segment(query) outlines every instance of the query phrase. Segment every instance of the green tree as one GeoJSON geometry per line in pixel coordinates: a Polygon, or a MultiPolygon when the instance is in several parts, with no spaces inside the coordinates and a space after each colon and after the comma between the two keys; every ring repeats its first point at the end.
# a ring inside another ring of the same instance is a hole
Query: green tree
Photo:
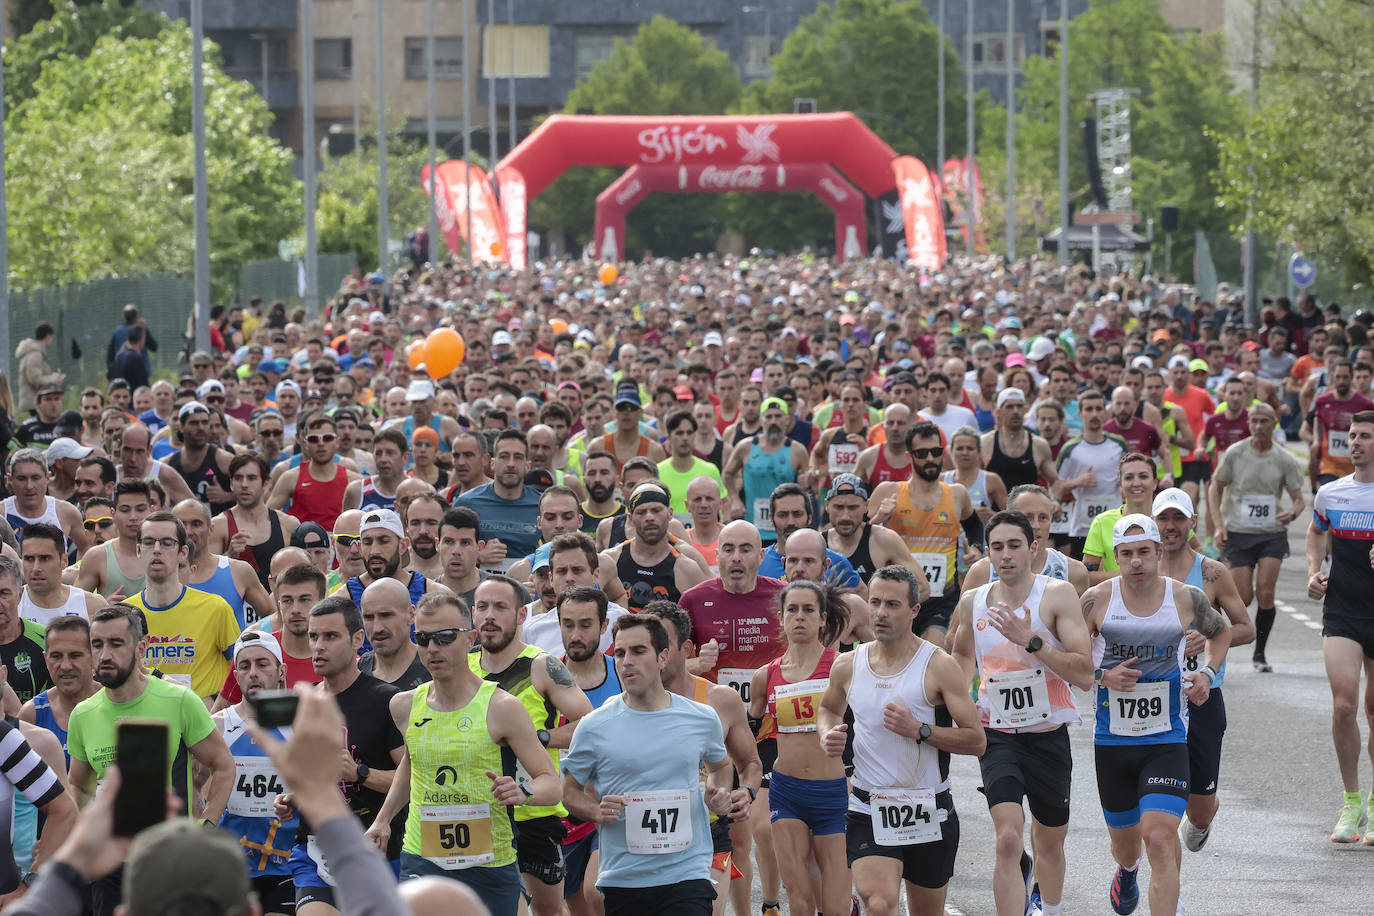
{"type": "MultiPolygon", "coordinates": [[[[1145,219],[1167,201],[1180,206],[1180,229],[1174,244],[1174,265],[1190,263],[1193,230],[1225,231],[1231,218],[1217,203],[1213,181],[1219,167],[1218,148],[1208,131],[1230,131],[1240,124],[1240,110],[1227,69],[1222,45],[1218,37],[1178,37],[1153,0],[1095,0],[1089,10],[1069,22],[1069,76],[1070,122],[1075,134],[1070,143],[1070,192],[1075,209],[1088,204],[1088,180],[1076,126],[1092,112],[1086,97],[1095,90],[1113,88],[1137,90],[1131,101],[1133,206],[1145,219]]],[[[1028,58],[1023,65],[1024,81],[1019,89],[1016,140],[1018,185],[1045,190],[1057,188],[1058,111],[1060,62],[1056,54],[1028,58]]],[[[990,195],[1005,173],[1005,108],[980,116],[978,158],[990,195]]],[[[1022,252],[1034,249],[1038,235],[1057,226],[1058,194],[1055,190],[1044,201],[1037,218],[1018,238],[1022,252]]],[[[1001,234],[1000,223],[988,227],[990,238],[1001,234]]]]}
{"type": "MultiPolygon", "coordinates": [[[[832,4],[822,3],[788,36],[772,62],[772,78],[750,84],[739,108],[746,113],[792,112],[796,98],[815,98],[820,111],[853,111],[898,153],[914,155],[934,168],[938,145],[937,54],[944,50],[946,73],[946,139],[951,155],[960,148],[965,129],[965,101],[960,57],[948,38],[941,47],[940,33],[921,0],[837,0],[832,4]]],[[[811,195],[729,195],[729,224],[756,244],[767,247],[788,247],[817,242],[830,246],[833,227],[830,211],[811,195]]]]}
{"type": "MultiPolygon", "coordinates": [[[[100,4],[104,0],[10,0],[7,17],[13,35],[22,36],[52,17],[65,5],[75,4],[81,6],[100,4]]],[[[130,4],[135,0],[125,0],[130,4]]]]}
{"type": "MultiPolygon", "coordinates": [[[[320,252],[353,252],[357,254],[359,266],[370,271],[378,265],[378,230],[377,158],[375,146],[364,146],[359,151],[329,158],[319,175],[317,226],[320,252]]],[[[417,226],[426,224],[428,217],[428,199],[419,172],[428,161],[427,144],[407,135],[393,134],[387,140],[389,238],[402,242],[417,226]]],[[[450,157],[439,151],[435,162],[442,162],[450,157]]]]}
{"type": "MultiPolygon", "coordinates": [[[[171,22],[159,12],[144,9],[125,0],[57,0],[56,9],[46,0],[41,0],[48,8],[48,14],[31,28],[15,29],[18,38],[5,42],[4,56],[5,102],[7,111],[15,108],[35,93],[42,67],[63,54],[83,58],[90,54],[98,39],[108,34],[121,38],[154,38],[171,22]]],[[[12,7],[11,18],[19,11],[20,7],[12,7]]]]}
{"type": "Polygon", "coordinates": [[[1277,4],[1261,23],[1267,57],[1262,63],[1261,89],[1254,119],[1219,132],[1223,167],[1217,181],[1220,197],[1239,223],[1252,196],[1257,227],[1287,242],[1297,242],[1324,264],[1338,268],[1347,285],[1368,284],[1374,272],[1374,172],[1370,170],[1368,151],[1374,138],[1374,100],[1368,92],[1374,77],[1374,19],[1367,4],[1358,0],[1310,0],[1300,5],[1277,4]]]}
{"type": "MultiPolygon", "coordinates": [[[[43,66],[34,95],[7,115],[10,269],[19,285],[41,285],[147,272],[187,273],[193,261],[193,167],[191,125],[191,40],[185,24],[171,24],[153,39],[122,39],[112,34],[99,39],[88,57],[59,56],[43,66]]],[[[292,176],[292,154],[268,135],[270,114],[251,86],[227,77],[209,58],[205,66],[207,167],[212,272],[222,280],[239,263],[275,255],[277,240],[291,233],[300,221],[300,185],[292,176]]]]}
{"type": "MultiPolygon", "coordinates": [[[[721,115],[739,100],[741,87],[737,71],[725,53],[704,40],[698,32],[658,15],[642,26],[630,42],[617,41],[611,56],[595,66],[589,76],[572,90],[564,110],[568,114],[584,109],[600,115],[721,115]]],[[[627,228],[627,249],[647,248],[661,254],[679,254],[711,248],[721,229],[721,201],[712,195],[659,195],[648,198],[631,213],[627,228]]],[[[567,237],[570,244],[579,247],[591,239],[595,196],[623,170],[604,168],[572,168],[532,203],[530,226],[567,237]]]]}

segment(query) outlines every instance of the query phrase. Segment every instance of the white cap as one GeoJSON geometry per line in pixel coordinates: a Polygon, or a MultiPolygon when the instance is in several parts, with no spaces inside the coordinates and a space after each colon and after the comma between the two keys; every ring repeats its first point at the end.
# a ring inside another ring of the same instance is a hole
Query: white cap
{"type": "Polygon", "coordinates": [[[1026,400],[1024,392],[1019,388],[1013,387],[1009,387],[1002,390],[999,394],[997,400],[997,408],[1005,406],[1008,402],[1019,402],[1024,404],[1026,400]]]}
{"type": "Polygon", "coordinates": [[[249,629],[241,634],[233,646],[233,655],[235,662],[241,651],[250,648],[259,648],[267,650],[280,664],[284,663],[283,651],[279,642],[274,635],[266,631],[255,629],[249,629]]]}
{"type": "Polygon", "coordinates": [[[1140,355],[1133,358],[1131,362],[1131,368],[1149,370],[1153,368],[1153,362],[1150,357],[1144,355],[1140,355]]]}
{"type": "Polygon", "coordinates": [[[1148,541],[1159,543],[1161,539],[1158,527],[1151,517],[1138,513],[1132,513],[1121,517],[1113,526],[1112,539],[1113,548],[1126,544],[1148,541]],[[1137,527],[1142,528],[1142,533],[1128,535],[1126,531],[1137,527]]]}
{"type": "Polygon", "coordinates": [[[1188,357],[1182,354],[1173,355],[1168,361],[1166,366],[1170,369],[1174,368],[1177,366],[1181,366],[1187,369],[1190,361],[1188,357]]]}
{"type": "Polygon", "coordinates": [[[1186,517],[1191,518],[1195,516],[1195,510],[1192,500],[1185,491],[1175,486],[1162,491],[1154,497],[1151,514],[1157,517],[1167,509],[1176,509],[1186,517]]]}
{"type": "Polygon", "coordinates": [[[723,342],[722,335],[718,332],[714,331],[709,331],[704,335],[703,342],[703,346],[708,347],[712,346],[723,347],[723,342]]]}
{"type": "Polygon", "coordinates": [[[1040,361],[1054,354],[1055,344],[1045,337],[1040,337],[1033,342],[1027,354],[1028,358],[1032,361],[1040,361]]]}
{"type": "MultiPolygon", "coordinates": [[[[193,400],[183,405],[178,412],[178,420],[182,420],[190,414],[197,412],[209,413],[209,408],[201,402],[193,400]]],[[[299,395],[299,389],[297,386],[297,392],[299,395]]]]}
{"type": "Polygon", "coordinates": [[[371,530],[381,529],[391,532],[399,538],[405,537],[404,529],[400,517],[393,509],[380,508],[371,511],[364,515],[360,527],[359,536],[371,530]]]}
{"type": "Polygon", "coordinates": [[[294,393],[299,397],[301,396],[301,388],[294,380],[286,379],[278,383],[275,390],[278,396],[284,391],[290,391],[294,393]]]}
{"type": "Polygon", "coordinates": [[[503,345],[508,346],[513,345],[513,339],[508,330],[497,330],[492,334],[491,346],[494,347],[503,345]]]}
{"type": "Polygon", "coordinates": [[[412,402],[417,402],[426,400],[435,396],[435,389],[433,384],[430,380],[423,378],[414,378],[409,384],[406,394],[406,400],[412,402]]]}
{"type": "Polygon", "coordinates": [[[779,337],[788,337],[786,336],[798,337],[798,332],[794,327],[790,326],[785,326],[779,333],[779,337]]]}
{"type": "Polygon", "coordinates": [[[207,394],[212,393],[225,394],[225,389],[222,383],[216,379],[209,379],[201,384],[197,389],[196,392],[198,398],[204,398],[207,394]]]}
{"type": "Polygon", "coordinates": [[[59,437],[51,442],[45,452],[46,463],[50,467],[58,460],[67,458],[82,460],[93,453],[93,448],[82,445],[74,439],[67,437],[59,437]]]}

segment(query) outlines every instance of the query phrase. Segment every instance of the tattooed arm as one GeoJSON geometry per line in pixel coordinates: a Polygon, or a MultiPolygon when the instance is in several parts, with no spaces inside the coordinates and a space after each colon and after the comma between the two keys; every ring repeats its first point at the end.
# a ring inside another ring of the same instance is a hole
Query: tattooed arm
{"type": "Polygon", "coordinates": [[[556,727],[557,719],[551,714],[549,722],[535,722],[535,728],[550,731],[549,747],[566,748],[570,746],[571,738],[577,721],[592,711],[592,705],[582,690],[578,688],[571,674],[562,661],[552,655],[544,654],[535,659],[531,667],[531,680],[535,688],[546,700],[546,705],[550,705],[567,720],[566,724],[556,727]]]}
{"type": "Polygon", "coordinates": [[[1255,630],[1232,576],[1222,562],[1204,558],[1202,572],[1205,588],[1214,606],[1224,614],[1230,625],[1230,647],[1248,644],[1255,639],[1255,630]]]}

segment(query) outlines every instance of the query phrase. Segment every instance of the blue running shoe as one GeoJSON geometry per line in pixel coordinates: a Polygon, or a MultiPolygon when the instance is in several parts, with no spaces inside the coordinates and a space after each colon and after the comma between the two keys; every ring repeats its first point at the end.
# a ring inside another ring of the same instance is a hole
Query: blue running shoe
{"type": "Polygon", "coordinates": [[[1119,865],[1111,885],[1109,896],[1113,911],[1121,916],[1127,916],[1135,911],[1140,897],[1137,881],[1137,871],[1128,871],[1119,865]]]}
{"type": "Polygon", "coordinates": [[[1043,902],[1038,883],[1036,881],[1032,888],[1029,899],[1029,908],[1028,912],[1029,916],[1040,916],[1043,912],[1043,902]]]}

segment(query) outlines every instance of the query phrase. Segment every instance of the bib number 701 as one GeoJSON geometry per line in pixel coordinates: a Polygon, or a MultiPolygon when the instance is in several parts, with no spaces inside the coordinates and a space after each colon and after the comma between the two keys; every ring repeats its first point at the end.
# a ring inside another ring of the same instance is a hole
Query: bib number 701
{"type": "Polygon", "coordinates": [[[999,692],[1002,697],[1003,708],[1010,710],[1023,710],[1034,704],[1034,700],[1031,686],[1020,687],[1000,688],[999,692]]]}

